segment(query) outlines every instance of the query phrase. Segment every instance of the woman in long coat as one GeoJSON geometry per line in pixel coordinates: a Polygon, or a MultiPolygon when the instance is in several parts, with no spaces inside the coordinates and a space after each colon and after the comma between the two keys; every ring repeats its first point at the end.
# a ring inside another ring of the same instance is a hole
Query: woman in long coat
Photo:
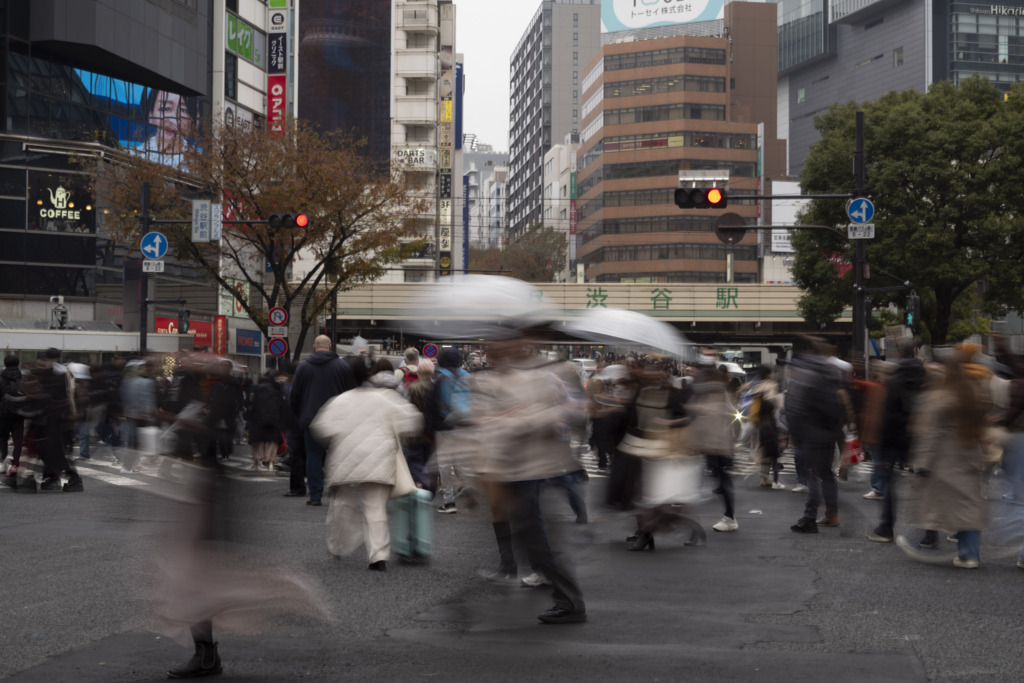
{"type": "Polygon", "coordinates": [[[397,391],[397,380],[392,371],[376,373],[371,379],[364,364],[357,362],[351,366],[358,387],[337,396],[324,405],[310,425],[311,433],[326,447],[325,484],[329,492],[329,508],[326,522],[328,550],[335,555],[348,555],[365,541],[371,570],[384,571],[391,547],[386,508],[389,498],[416,492],[401,447],[401,439],[419,434],[423,426],[423,415],[397,391]],[[398,465],[404,468],[409,491],[392,491],[402,480],[398,465]]]}
{"type": "Polygon", "coordinates": [[[987,521],[987,506],[983,491],[986,473],[989,466],[983,438],[987,426],[986,416],[991,405],[988,381],[992,373],[983,366],[970,363],[972,345],[963,345],[945,367],[945,376],[935,389],[922,395],[917,418],[917,432],[911,455],[919,486],[913,510],[913,522],[916,527],[957,532],[958,552],[953,565],[964,568],[976,568],[980,563],[980,531],[987,521]]]}

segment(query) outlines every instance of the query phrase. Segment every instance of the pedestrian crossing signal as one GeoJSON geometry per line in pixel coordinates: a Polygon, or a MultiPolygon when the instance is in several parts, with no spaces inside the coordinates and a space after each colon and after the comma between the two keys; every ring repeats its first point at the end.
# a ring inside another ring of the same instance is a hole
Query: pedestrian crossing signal
{"type": "Polygon", "coordinates": [[[905,325],[912,330],[916,330],[920,323],[920,297],[917,295],[909,295],[906,297],[905,312],[905,325]]]}

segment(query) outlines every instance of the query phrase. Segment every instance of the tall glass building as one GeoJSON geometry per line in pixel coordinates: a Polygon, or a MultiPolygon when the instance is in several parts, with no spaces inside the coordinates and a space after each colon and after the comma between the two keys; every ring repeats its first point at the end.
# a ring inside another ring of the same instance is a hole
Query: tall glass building
{"type": "Polygon", "coordinates": [[[949,0],[780,0],[778,10],[779,96],[779,138],[789,139],[789,171],[798,176],[811,146],[820,137],[813,126],[814,116],[826,110],[834,102],[871,101],[892,90],[916,89],[924,91],[934,82],[948,79],[957,83],[977,73],[987,77],[999,87],[1007,91],[1011,84],[1024,78],[1024,3],[1008,0],[1003,4],[949,0]]]}
{"type": "Polygon", "coordinates": [[[48,296],[95,297],[104,283],[121,286],[121,260],[127,249],[110,241],[103,212],[74,156],[83,151],[126,150],[174,165],[192,129],[207,120],[206,95],[208,91],[210,22],[208,2],[201,0],[177,0],[159,5],[146,1],[123,4],[123,13],[98,0],[82,0],[71,3],[54,0],[0,0],[0,38],[4,60],[0,68],[0,236],[0,313],[4,317],[29,317],[24,301],[48,301],[48,296]]]}

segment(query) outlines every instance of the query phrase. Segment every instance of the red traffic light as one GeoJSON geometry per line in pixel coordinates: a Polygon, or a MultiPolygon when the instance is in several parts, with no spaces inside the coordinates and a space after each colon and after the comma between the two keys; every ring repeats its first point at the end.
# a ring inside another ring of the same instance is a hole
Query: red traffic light
{"type": "Polygon", "coordinates": [[[717,187],[709,188],[677,188],[674,192],[674,202],[680,209],[718,209],[727,207],[727,196],[725,190],[717,187]]]}
{"type": "Polygon", "coordinates": [[[279,214],[275,213],[270,215],[268,221],[269,226],[273,229],[303,228],[308,227],[310,222],[307,213],[289,213],[279,214]]]}

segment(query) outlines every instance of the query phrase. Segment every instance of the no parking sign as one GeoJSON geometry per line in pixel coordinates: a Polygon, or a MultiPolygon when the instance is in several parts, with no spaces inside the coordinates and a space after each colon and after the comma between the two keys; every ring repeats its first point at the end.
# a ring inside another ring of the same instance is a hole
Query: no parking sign
{"type": "Polygon", "coordinates": [[[288,349],[288,345],[286,340],[282,338],[274,338],[269,341],[268,346],[269,353],[275,357],[279,357],[285,355],[288,349]]]}
{"type": "Polygon", "coordinates": [[[435,358],[438,352],[438,348],[434,343],[429,343],[424,346],[422,351],[422,355],[427,358],[435,358]]]}

